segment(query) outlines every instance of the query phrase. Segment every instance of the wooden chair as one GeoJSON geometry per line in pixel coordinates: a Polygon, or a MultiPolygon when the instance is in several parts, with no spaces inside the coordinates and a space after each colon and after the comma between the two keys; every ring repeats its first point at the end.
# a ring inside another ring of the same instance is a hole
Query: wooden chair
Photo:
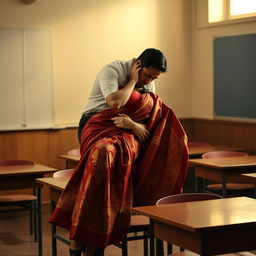
{"type": "MultiPolygon", "coordinates": [[[[160,205],[176,203],[188,202],[195,201],[210,200],[223,198],[219,195],[210,193],[187,193],[185,194],[177,194],[164,197],[159,199],[156,203],[156,205],[160,205]]],[[[156,238],[156,246],[158,253],[158,255],[164,255],[163,243],[164,242],[156,238]]],[[[168,254],[172,254],[173,250],[172,249],[172,244],[168,243],[167,244],[167,252],[168,254]]],[[[184,251],[183,248],[180,248],[180,251],[184,251]]]]}
{"type": "MultiPolygon", "coordinates": [[[[70,246],[70,240],[57,233],[57,228],[55,224],[51,224],[51,228],[52,244],[52,255],[57,255],[57,240],[58,240],[69,246],[70,246]]],[[[61,170],[56,172],[53,174],[53,178],[71,177],[73,174],[75,170],[76,169],[64,169],[66,170],[61,170]]],[[[53,212],[54,208],[55,210],[56,205],[55,201],[51,201],[51,211],[53,212]]],[[[68,237],[68,234],[67,235],[68,237]]]]}
{"type": "MultiPolygon", "coordinates": [[[[168,255],[171,256],[200,256],[200,255],[190,251],[186,250],[182,252],[179,252],[168,255]]],[[[239,252],[235,253],[231,253],[225,254],[221,254],[221,256],[255,256],[255,254],[250,252],[239,252]]]]}
{"type": "Polygon", "coordinates": [[[129,229],[127,236],[125,239],[119,243],[113,244],[116,246],[122,249],[122,256],[128,256],[128,248],[127,243],[128,241],[141,240],[143,239],[143,248],[144,256],[147,256],[148,254],[148,249],[149,229],[149,218],[141,215],[132,215],[129,229]],[[138,232],[142,232],[143,233],[142,235],[138,235],[138,232]],[[132,233],[134,234],[132,236],[128,236],[128,235],[132,233]]]}
{"type": "Polygon", "coordinates": [[[80,156],[80,149],[78,148],[74,148],[76,149],[69,150],[67,154],[71,156],[80,156]]]}
{"type": "MultiPolygon", "coordinates": [[[[122,256],[127,256],[128,254],[128,249],[127,242],[130,241],[142,239],[144,240],[144,245],[143,243],[144,249],[144,256],[148,256],[148,248],[149,228],[149,218],[146,217],[141,215],[132,215],[131,218],[130,228],[129,229],[128,234],[132,233],[136,233],[132,236],[127,236],[124,240],[119,243],[117,243],[114,245],[122,249],[122,256]],[[143,232],[143,235],[137,235],[138,232],[143,232]]],[[[67,170],[62,170],[55,172],[53,176],[54,178],[65,177],[71,176],[74,172],[76,170],[72,169],[65,169],[67,170]]],[[[55,229],[54,235],[55,237],[59,237],[56,233],[56,227],[54,227],[55,229]]],[[[69,240],[65,240],[64,243],[69,244],[69,240]]],[[[62,237],[60,240],[64,240],[62,237]]]]}
{"type": "Polygon", "coordinates": [[[188,141],[188,147],[199,147],[206,146],[210,146],[210,144],[206,142],[194,141],[188,141]]]}
{"type": "Polygon", "coordinates": [[[69,177],[72,176],[75,170],[76,169],[64,169],[66,170],[61,170],[54,173],[53,176],[55,178],[65,177],[69,177]]]}
{"type": "MultiPolygon", "coordinates": [[[[29,211],[30,215],[30,219],[29,223],[30,227],[30,235],[34,234],[34,240],[37,241],[36,210],[36,206],[37,198],[35,194],[35,190],[33,190],[33,195],[31,194],[18,194],[0,195],[0,206],[2,209],[1,208],[0,212],[8,212],[25,211],[29,211]]],[[[10,168],[16,166],[29,165],[33,166],[34,165],[34,161],[24,160],[0,160],[0,166],[10,166],[10,168]]]]}
{"type": "MultiPolygon", "coordinates": [[[[203,159],[215,158],[230,157],[244,157],[248,156],[248,154],[243,152],[231,151],[212,151],[210,152],[204,153],[202,156],[203,159]]],[[[254,189],[255,191],[255,185],[253,184],[238,182],[234,183],[227,183],[226,186],[227,190],[232,191],[237,191],[254,189]]],[[[207,184],[207,189],[211,191],[211,190],[216,192],[221,191],[222,191],[223,188],[222,184],[209,184],[208,186],[207,184]]]]}

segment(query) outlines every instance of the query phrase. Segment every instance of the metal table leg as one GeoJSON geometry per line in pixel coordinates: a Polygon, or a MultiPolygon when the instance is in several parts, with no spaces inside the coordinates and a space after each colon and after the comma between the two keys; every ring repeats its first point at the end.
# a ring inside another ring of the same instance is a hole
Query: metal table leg
{"type": "Polygon", "coordinates": [[[155,252],[154,243],[154,222],[151,218],[150,221],[150,228],[149,232],[150,240],[150,256],[154,256],[154,250],[155,252]]]}
{"type": "Polygon", "coordinates": [[[42,256],[42,230],[41,207],[41,188],[37,188],[36,190],[37,196],[37,206],[36,204],[37,212],[37,233],[38,249],[38,256],[42,256]]]}
{"type": "MultiPolygon", "coordinates": [[[[51,226],[51,232],[52,248],[52,256],[57,256],[57,247],[55,233],[56,235],[56,225],[52,223],[51,226]]],[[[51,212],[53,212],[55,208],[56,204],[54,201],[51,201],[51,212]]]]}

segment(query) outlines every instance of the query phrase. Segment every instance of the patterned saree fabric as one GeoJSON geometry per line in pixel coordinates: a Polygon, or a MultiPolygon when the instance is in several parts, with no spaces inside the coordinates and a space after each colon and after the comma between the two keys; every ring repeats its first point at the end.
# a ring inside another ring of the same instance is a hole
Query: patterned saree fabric
{"type": "Polygon", "coordinates": [[[82,242],[89,245],[103,248],[109,245],[122,240],[126,235],[129,227],[132,206],[153,205],[160,198],[172,194],[181,193],[186,173],[188,154],[186,142],[186,136],[182,127],[172,110],[160,100],[160,98],[152,93],[141,94],[138,98],[138,93],[134,93],[126,106],[118,110],[104,110],[93,115],[88,121],[83,130],[81,149],[81,159],[74,173],[63,192],[55,209],[49,221],[70,230],[70,239],[82,242]],[[145,123],[150,135],[146,142],[140,142],[130,131],[116,127],[111,119],[121,113],[129,115],[133,121],[145,123]]]}

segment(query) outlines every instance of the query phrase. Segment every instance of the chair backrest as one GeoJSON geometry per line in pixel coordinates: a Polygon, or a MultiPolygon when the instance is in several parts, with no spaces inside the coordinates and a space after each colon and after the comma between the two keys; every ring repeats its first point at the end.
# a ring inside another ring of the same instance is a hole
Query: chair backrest
{"type": "Polygon", "coordinates": [[[71,156],[80,156],[80,149],[78,148],[70,150],[69,150],[67,154],[71,156]]]}
{"type": "Polygon", "coordinates": [[[34,165],[35,163],[34,161],[26,160],[20,160],[14,159],[16,160],[0,160],[0,166],[4,166],[19,165],[34,165]]]}
{"type": "Polygon", "coordinates": [[[231,151],[209,151],[211,152],[207,152],[202,155],[202,158],[212,158],[229,157],[235,157],[244,156],[248,156],[248,154],[243,152],[231,151]]]}
{"type": "Polygon", "coordinates": [[[210,144],[206,142],[194,141],[188,141],[188,147],[198,147],[202,146],[200,147],[205,146],[210,146],[210,144]]]}
{"type": "Polygon", "coordinates": [[[183,194],[177,194],[164,197],[159,199],[156,203],[156,205],[160,205],[167,204],[183,202],[198,201],[207,200],[218,199],[222,198],[222,197],[216,194],[206,193],[187,193],[183,194]]]}
{"type": "Polygon", "coordinates": [[[72,176],[75,170],[76,169],[64,169],[66,170],[61,170],[54,173],[53,176],[55,178],[65,177],[69,177],[72,176]]]}

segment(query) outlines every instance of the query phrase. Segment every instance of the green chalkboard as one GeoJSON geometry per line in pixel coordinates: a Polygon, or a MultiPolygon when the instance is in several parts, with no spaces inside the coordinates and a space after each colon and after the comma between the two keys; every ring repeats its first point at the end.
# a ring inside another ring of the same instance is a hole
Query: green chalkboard
{"type": "Polygon", "coordinates": [[[229,36],[223,37],[218,37],[214,39],[214,109],[216,117],[247,118],[245,119],[256,119],[256,34],[246,34],[244,35],[229,36]]]}

